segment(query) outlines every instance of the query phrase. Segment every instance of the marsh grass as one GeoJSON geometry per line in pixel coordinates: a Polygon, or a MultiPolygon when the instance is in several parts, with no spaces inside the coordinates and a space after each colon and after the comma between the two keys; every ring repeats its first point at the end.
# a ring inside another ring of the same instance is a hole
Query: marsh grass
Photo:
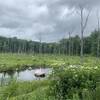
{"type": "Polygon", "coordinates": [[[30,82],[25,82],[21,81],[19,82],[14,79],[8,85],[0,87],[0,100],[81,100],[80,97],[79,92],[81,92],[82,100],[100,100],[100,63],[99,59],[97,64],[96,62],[96,59],[97,58],[88,56],[84,57],[84,62],[81,66],[80,61],[80,57],[74,56],[76,57],[70,56],[70,57],[66,55],[52,55],[48,54],[42,55],[24,54],[0,54],[0,72],[5,71],[13,73],[12,72],[17,70],[18,71],[26,69],[30,67],[34,68],[37,67],[50,67],[54,68],[54,70],[53,74],[49,77],[51,79],[43,80],[38,80],[30,82]],[[58,99],[59,95],[60,97],[60,99],[58,99]],[[64,97],[65,95],[65,99],[64,97]]]}
{"type": "Polygon", "coordinates": [[[48,84],[49,81],[44,81],[40,80],[42,81],[27,82],[18,82],[15,80],[13,80],[9,85],[1,87],[0,89],[1,89],[0,93],[0,97],[3,99],[1,100],[5,99],[6,100],[8,98],[18,97],[22,96],[22,98],[24,94],[24,96],[27,95],[27,97],[29,93],[30,94],[32,92],[38,90],[36,89],[40,90],[38,89],[42,90],[40,89],[45,89],[45,88],[48,84]]]}
{"type": "MultiPolygon", "coordinates": [[[[36,55],[30,54],[14,54],[6,53],[4,54],[0,54],[0,72],[15,71],[17,70],[18,71],[26,69],[30,67],[34,68],[43,67],[58,67],[70,65],[80,65],[80,57],[76,56],[70,56],[70,57],[66,55],[59,55],[43,54],[45,55],[39,54],[34,54],[36,55]]],[[[99,60],[97,64],[96,62],[96,58],[94,57],[86,56],[85,58],[84,56],[84,61],[83,65],[86,66],[100,66],[100,62],[99,60]]]]}

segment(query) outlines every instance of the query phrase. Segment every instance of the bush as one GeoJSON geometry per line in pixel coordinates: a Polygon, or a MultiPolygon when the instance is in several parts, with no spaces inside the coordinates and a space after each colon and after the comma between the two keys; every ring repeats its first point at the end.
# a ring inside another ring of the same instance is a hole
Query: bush
{"type": "Polygon", "coordinates": [[[50,85],[49,86],[49,95],[51,95],[56,96],[54,97],[58,99],[56,100],[62,100],[71,99],[71,100],[73,99],[73,95],[78,94],[80,100],[81,99],[85,97],[90,98],[92,97],[91,96],[93,96],[92,98],[95,98],[93,97],[96,95],[91,95],[92,93],[95,94],[94,93],[96,90],[96,84],[99,73],[100,72],[99,69],[95,69],[94,71],[94,68],[87,67],[83,67],[81,66],[79,67],[71,67],[55,69],[53,75],[51,76],[51,80],[52,80],[50,85]],[[86,91],[83,90],[88,90],[86,91]],[[87,95],[84,94],[89,94],[87,95]]]}

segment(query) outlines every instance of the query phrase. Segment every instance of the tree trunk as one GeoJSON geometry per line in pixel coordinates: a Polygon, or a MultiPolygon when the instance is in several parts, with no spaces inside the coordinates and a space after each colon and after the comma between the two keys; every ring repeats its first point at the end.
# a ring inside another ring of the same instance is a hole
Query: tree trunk
{"type": "Polygon", "coordinates": [[[80,54],[81,58],[81,63],[83,63],[83,9],[81,9],[81,50],[80,54]]]}

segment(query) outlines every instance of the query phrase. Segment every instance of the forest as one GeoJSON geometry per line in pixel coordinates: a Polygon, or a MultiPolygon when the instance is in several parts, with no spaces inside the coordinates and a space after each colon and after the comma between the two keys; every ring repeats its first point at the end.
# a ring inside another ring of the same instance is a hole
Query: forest
{"type": "MultiPolygon", "coordinates": [[[[48,43],[44,42],[29,41],[20,39],[15,38],[17,37],[12,38],[0,37],[0,52],[3,53],[33,53],[35,54],[40,53],[47,54],[45,53],[50,54],[59,54],[72,55],[70,56],[76,55],[80,55],[80,50],[81,46],[80,41],[81,43],[81,38],[77,35],[72,37],[66,38],[64,38],[57,42],[48,43]]],[[[84,40],[84,50],[83,48],[84,54],[88,55],[99,56],[100,54],[97,53],[98,49],[98,43],[100,43],[100,40],[99,42],[97,41],[99,36],[100,32],[99,32],[96,30],[93,32],[88,36],[84,37],[83,42],[84,40]]],[[[100,45],[99,47],[99,53],[100,51],[100,45]]]]}

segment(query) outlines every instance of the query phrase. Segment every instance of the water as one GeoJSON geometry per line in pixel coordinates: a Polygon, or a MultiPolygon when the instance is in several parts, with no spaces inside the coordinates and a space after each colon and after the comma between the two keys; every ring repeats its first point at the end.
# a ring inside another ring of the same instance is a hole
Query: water
{"type": "Polygon", "coordinates": [[[0,73],[0,81],[1,85],[5,83],[7,83],[11,81],[12,79],[16,79],[18,81],[31,81],[36,80],[45,79],[49,76],[52,71],[52,69],[48,68],[42,68],[43,72],[45,72],[45,77],[43,78],[35,77],[35,75],[34,75],[36,70],[38,69],[30,69],[32,70],[27,69],[23,71],[18,72],[16,71],[17,72],[12,72],[0,73]]]}

